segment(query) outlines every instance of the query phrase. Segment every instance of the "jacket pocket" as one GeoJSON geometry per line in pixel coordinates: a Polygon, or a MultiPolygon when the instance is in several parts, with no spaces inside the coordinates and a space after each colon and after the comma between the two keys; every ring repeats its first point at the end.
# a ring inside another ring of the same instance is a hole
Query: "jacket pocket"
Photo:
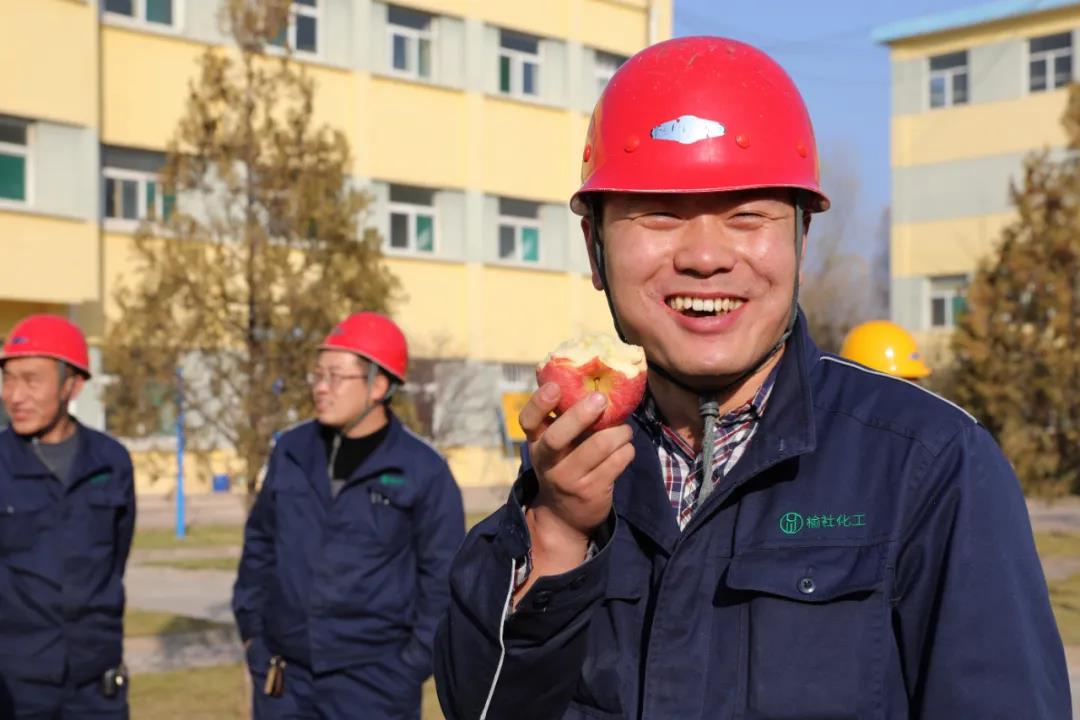
{"type": "Polygon", "coordinates": [[[572,701],[569,706],[566,713],[562,716],[562,720],[626,720],[626,716],[621,712],[609,712],[600,710],[572,701]]]}
{"type": "Polygon", "coordinates": [[[373,528],[379,543],[385,548],[392,551],[399,550],[411,540],[412,526],[412,500],[407,493],[401,491],[397,488],[369,485],[366,489],[368,500],[370,505],[373,528]]]}
{"type": "Polygon", "coordinates": [[[124,498],[111,493],[93,493],[88,500],[90,514],[89,519],[89,530],[88,539],[92,545],[111,545],[115,543],[119,520],[126,504],[124,498]]]}
{"type": "Polygon", "coordinates": [[[14,553],[29,550],[33,547],[37,534],[38,519],[41,509],[11,504],[0,506],[0,555],[14,553]]]}
{"type": "Polygon", "coordinates": [[[881,663],[888,629],[888,604],[883,593],[885,552],[882,546],[862,547],[810,547],[761,550],[733,557],[725,577],[726,602],[743,604],[741,639],[746,718],[765,719],[829,718],[834,720],[871,718],[879,704],[881,663]]]}

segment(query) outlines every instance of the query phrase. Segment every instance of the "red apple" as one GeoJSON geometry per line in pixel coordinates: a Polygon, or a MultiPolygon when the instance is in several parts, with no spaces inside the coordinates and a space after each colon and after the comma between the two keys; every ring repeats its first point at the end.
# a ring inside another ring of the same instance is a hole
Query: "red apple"
{"type": "Polygon", "coordinates": [[[556,414],[561,414],[592,392],[600,392],[606,396],[607,404],[602,415],[588,430],[593,432],[614,426],[625,421],[641,401],[646,387],[647,365],[642,347],[623,343],[611,336],[597,333],[564,342],[548,355],[535,371],[539,385],[551,382],[558,384],[561,392],[556,414]]]}

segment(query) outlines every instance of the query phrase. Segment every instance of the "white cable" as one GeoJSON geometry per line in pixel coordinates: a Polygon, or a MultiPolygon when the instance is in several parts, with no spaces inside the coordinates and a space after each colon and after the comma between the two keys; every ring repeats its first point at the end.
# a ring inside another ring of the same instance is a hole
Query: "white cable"
{"type": "Polygon", "coordinates": [[[500,619],[499,637],[500,653],[499,661],[494,675],[484,707],[478,720],[486,720],[501,672],[506,654],[505,650],[504,629],[509,613],[516,577],[516,559],[512,559],[509,585],[506,599],[500,619]]]}

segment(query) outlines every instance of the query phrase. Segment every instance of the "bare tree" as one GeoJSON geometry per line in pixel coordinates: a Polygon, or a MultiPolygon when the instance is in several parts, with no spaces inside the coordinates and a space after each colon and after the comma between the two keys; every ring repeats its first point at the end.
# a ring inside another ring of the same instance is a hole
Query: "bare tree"
{"type": "Polygon", "coordinates": [[[824,155],[822,166],[822,184],[832,201],[831,210],[815,217],[808,237],[800,298],[800,303],[806,313],[811,335],[824,350],[837,353],[848,330],[861,321],[886,315],[887,309],[881,302],[874,270],[874,260],[880,239],[866,230],[857,213],[860,191],[855,153],[849,146],[839,146],[824,155]]]}

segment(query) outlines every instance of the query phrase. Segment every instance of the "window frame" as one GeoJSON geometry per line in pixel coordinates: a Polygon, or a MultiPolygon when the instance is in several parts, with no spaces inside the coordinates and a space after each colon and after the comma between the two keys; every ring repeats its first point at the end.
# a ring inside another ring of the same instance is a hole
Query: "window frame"
{"type": "Polygon", "coordinates": [[[928,71],[927,82],[925,86],[927,94],[927,109],[932,110],[938,110],[970,104],[971,92],[970,56],[968,49],[928,57],[926,66],[928,71]],[[960,53],[964,53],[964,62],[963,66],[957,66],[941,69],[932,69],[932,63],[935,58],[960,53]],[[954,96],[954,77],[960,74],[964,74],[967,85],[966,95],[963,102],[956,102],[954,96]],[[934,79],[939,77],[944,79],[945,85],[945,98],[942,105],[933,105],[933,87],[934,79]]]}
{"type": "Polygon", "coordinates": [[[517,49],[505,47],[502,43],[502,33],[507,31],[500,29],[497,69],[497,90],[499,95],[524,100],[539,100],[543,94],[543,40],[536,36],[537,48],[536,54],[517,49]],[[535,93],[525,93],[523,89],[524,83],[524,66],[526,62],[532,62],[535,66],[535,93]],[[501,64],[504,57],[510,61],[509,90],[503,91],[501,81],[501,64]]]}
{"type": "Polygon", "coordinates": [[[1061,33],[1053,33],[1028,38],[1026,46],[1027,52],[1026,74],[1027,78],[1027,94],[1034,94],[1053,91],[1066,87],[1072,82],[1075,75],[1075,54],[1073,50],[1073,37],[1071,32],[1066,31],[1061,33]],[[1033,41],[1055,36],[1058,35],[1066,35],[1069,39],[1069,45],[1064,48],[1056,48],[1048,50],[1032,51],[1031,46],[1033,41]],[[1054,61],[1060,57],[1070,57],[1070,78],[1062,85],[1055,85],[1054,61]],[[1046,87],[1037,90],[1032,87],[1031,63],[1041,61],[1045,63],[1046,87]]]}
{"type": "Polygon", "coordinates": [[[628,58],[609,52],[598,50],[594,50],[594,79],[596,82],[596,92],[598,98],[602,94],[610,80],[618,70],[628,59],[628,58]],[[602,57],[605,60],[612,59],[617,60],[622,59],[614,67],[610,67],[601,62],[602,57]]]}
{"type": "Polygon", "coordinates": [[[955,302],[958,297],[966,303],[966,289],[970,281],[966,276],[938,276],[929,278],[928,299],[926,304],[927,320],[925,326],[933,331],[952,331],[956,326],[955,302]],[[944,324],[934,324],[934,303],[938,300],[944,301],[944,324]],[[940,284],[935,288],[935,281],[940,284]]]}
{"type": "Polygon", "coordinates": [[[436,256],[439,248],[439,226],[438,215],[435,205],[426,205],[403,202],[389,202],[388,206],[387,219],[387,232],[383,245],[385,252],[400,255],[407,255],[426,258],[436,256]],[[431,250],[420,250],[416,245],[417,238],[416,233],[417,216],[426,215],[431,218],[432,226],[432,245],[431,250]],[[407,233],[408,245],[404,247],[397,247],[392,245],[392,219],[394,214],[405,215],[407,219],[407,233]]]}
{"type": "Polygon", "coordinates": [[[423,30],[387,21],[387,33],[388,69],[391,74],[401,77],[424,81],[433,81],[435,77],[435,65],[436,24],[434,15],[429,16],[427,29],[423,30]],[[394,38],[399,35],[404,37],[410,44],[406,52],[406,65],[411,60],[415,67],[411,69],[405,69],[397,68],[394,63],[394,38]],[[424,40],[428,41],[429,53],[429,72],[427,76],[420,74],[420,43],[424,40]]]}
{"type": "Polygon", "coordinates": [[[163,224],[166,220],[164,212],[165,193],[161,184],[160,175],[150,172],[111,167],[102,167],[101,217],[107,228],[111,230],[133,232],[144,222],[163,224]],[[109,179],[120,182],[133,181],[137,182],[136,201],[136,218],[112,217],[106,215],[107,203],[106,187],[109,179]],[[146,195],[147,185],[151,182],[156,185],[154,206],[156,215],[153,219],[148,216],[148,207],[146,195]]]}
{"type": "Polygon", "coordinates": [[[539,266],[543,262],[542,241],[542,224],[539,219],[535,219],[511,215],[498,215],[496,241],[496,257],[499,262],[503,263],[523,265],[529,267],[539,266]],[[513,257],[502,257],[499,245],[501,231],[504,226],[514,227],[515,248],[513,257]],[[535,260],[528,260],[523,257],[523,233],[524,229],[535,229],[537,233],[537,256],[535,260]]]}
{"type": "Polygon", "coordinates": [[[146,19],[146,12],[147,0],[132,0],[133,14],[127,15],[113,11],[106,10],[104,1],[101,2],[101,8],[102,16],[112,23],[174,34],[180,32],[182,28],[181,19],[184,15],[186,0],[172,0],[172,16],[171,23],[167,24],[150,21],[146,19]]]}
{"type": "Polygon", "coordinates": [[[27,208],[33,206],[34,169],[32,148],[34,143],[34,123],[10,117],[0,116],[0,122],[4,121],[22,126],[25,134],[25,144],[21,145],[0,141],[0,152],[9,155],[22,156],[24,163],[24,191],[22,200],[0,197],[0,208],[27,208]]]}
{"type": "Polygon", "coordinates": [[[285,45],[278,45],[271,40],[265,45],[265,49],[269,54],[286,53],[286,46],[292,53],[301,57],[314,58],[321,58],[324,44],[322,14],[322,9],[319,4],[320,0],[315,0],[315,5],[300,4],[295,0],[291,0],[290,4],[289,17],[285,30],[285,45]],[[315,24],[315,51],[299,49],[296,42],[297,34],[297,15],[303,15],[314,18],[315,24]]]}

